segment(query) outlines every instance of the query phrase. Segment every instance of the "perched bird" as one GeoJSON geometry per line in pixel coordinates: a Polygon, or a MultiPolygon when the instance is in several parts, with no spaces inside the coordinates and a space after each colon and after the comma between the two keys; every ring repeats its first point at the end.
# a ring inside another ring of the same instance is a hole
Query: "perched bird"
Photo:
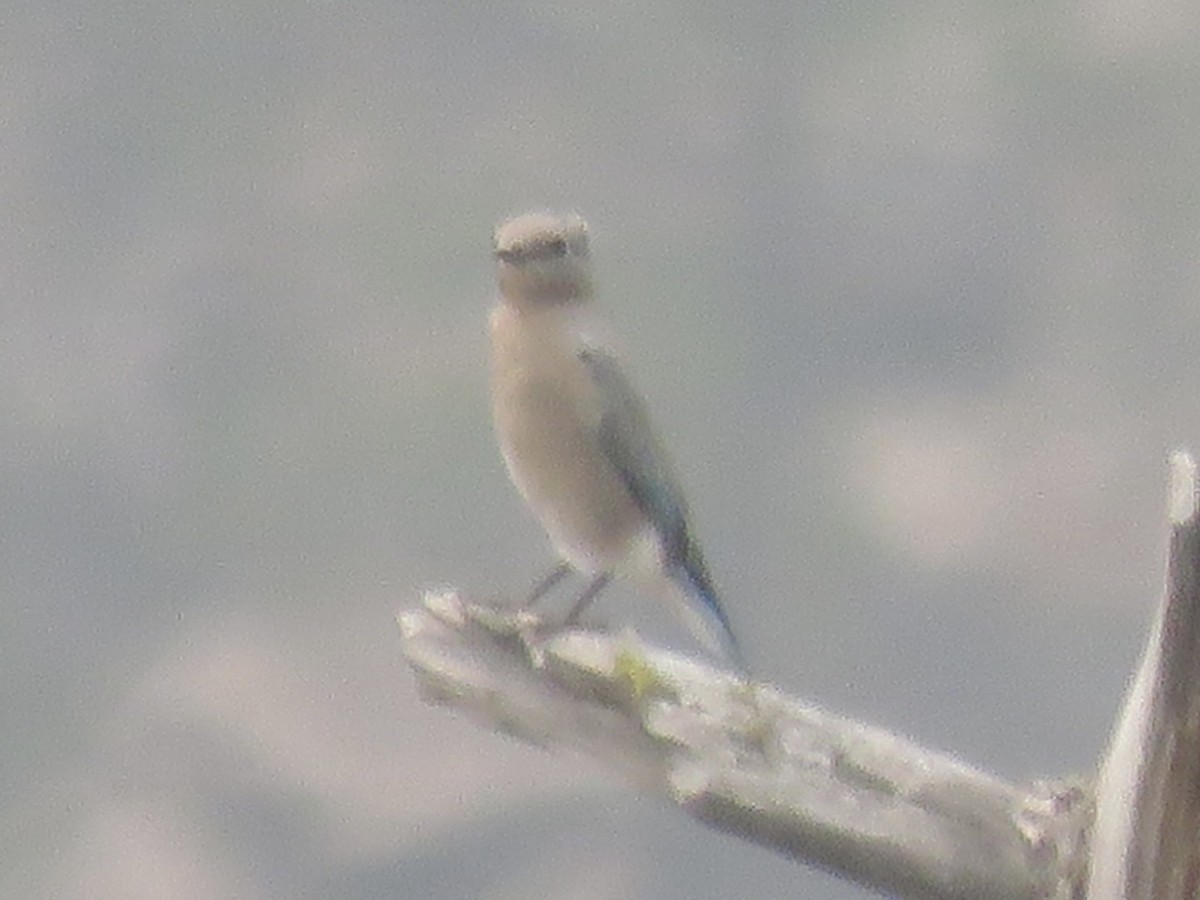
{"type": "Polygon", "coordinates": [[[586,223],[578,216],[536,212],[512,218],[498,227],[493,238],[499,295],[490,320],[494,428],[512,480],[546,531],[562,561],[535,588],[531,603],[574,569],[592,578],[566,620],[572,622],[614,576],[629,579],[647,593],[667,599],[709,649],[742,666],[737,644],[690,526],[686,504],[668,460],[650,426],[644,403],[627,379],[606,339],[603,321],[595,309],[586,223]]]}

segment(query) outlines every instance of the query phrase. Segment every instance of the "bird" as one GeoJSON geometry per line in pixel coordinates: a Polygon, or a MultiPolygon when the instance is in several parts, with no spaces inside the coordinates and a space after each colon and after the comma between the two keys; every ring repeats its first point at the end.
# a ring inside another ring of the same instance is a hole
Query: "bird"
{"type": "Polygon", "coordinates": [[[574,570],[590,578],[565,620],[571,625],[613,578],[625,579],[649,595],[664,598],[707,649],[744,673],[743,657],[693,531],[685,499],[672,466],[651,425],[645,402],[629,381],[615,350],[609,326],[596,306],[587,224],[578,214],[535,211],[506,219],[493,232],[498,294],[490,315],[491,395],[494,430],[511,480],[546,532],[560,560],[536,585],[526,605],[532,604],[574,570]]]}

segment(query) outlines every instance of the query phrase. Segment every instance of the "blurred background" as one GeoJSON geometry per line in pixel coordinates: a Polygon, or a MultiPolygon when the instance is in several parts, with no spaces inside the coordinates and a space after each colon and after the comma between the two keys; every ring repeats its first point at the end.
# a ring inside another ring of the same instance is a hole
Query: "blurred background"
{"type": "MultiPolygon", "coordinates": [[[[1023,3],[445,3],[165,4],[70,1],[4,11],[0,89],[0,509],[0,896],[7,898],[572,898],[864,898],[866,892],[699,826],[583,762],[519,745],[418,701],[393,616],[441,584],[476,598],[521,596],[552,558],[508,481],[490,432],[485,376],[491,228],[507,214],[540,207],[579,209],[590,221],[602,295],[684,480],[707,554],[754,670],[797,694],[1019,779],[1088,771],[1102,750],[1158,595],[1164,554],[1166,454],[1178,445],[1200,449],[1200,7],[1190,0],[1023,3]]],[[[688,651],[696,647],[668,616],[617,590],[594,613],[688,651]]]]}

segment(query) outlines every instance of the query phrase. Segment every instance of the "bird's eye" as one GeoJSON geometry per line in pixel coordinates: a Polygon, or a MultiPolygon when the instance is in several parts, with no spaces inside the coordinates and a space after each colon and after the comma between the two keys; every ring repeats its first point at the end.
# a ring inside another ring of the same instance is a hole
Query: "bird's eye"
{"type": "Polygon", "coordinates": [[[504,262],[518,265],[528,261],[558,258],[568,255],[569,245],[564,237],[556,237],[543,240],[538,240],[528,243],[519,243],[506,248],[497,248],[494,252],[495,257],[504,262]]]}

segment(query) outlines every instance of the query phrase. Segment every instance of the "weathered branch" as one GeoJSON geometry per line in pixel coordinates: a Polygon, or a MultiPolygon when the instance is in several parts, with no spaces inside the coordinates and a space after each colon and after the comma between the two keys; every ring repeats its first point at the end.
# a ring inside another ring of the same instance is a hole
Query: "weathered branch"
{"type": "Polygon", "coordinates": [[[700,820],[893,895],[944,900],[1072,897],[1082,879],[1080,846],[1089,805],[1083,788],[1066,784],[1014,785],[885,731],[834,715],[761,684],[747,683],[693,661],[641,643],[633,636],[570,631],[539,639],[542,623],[531,615],[469,605],[450,593],[426,595],[424,608],[401,614],[405,651],[429,700],[454,706],[495,727],[537,744],[573,749],[600,760],[643,789],[662,793],[700,820]]]}
{"type": "Polygon", "coordinates": [[[1088,895],[1093,900],[1194,900],[1200,893],[1200,535],[1195,464],[1187,454],[1177,453],[1172,459],[1170,517],[1172,526],[1165,595],[1099,777],[1097,789],[1093,860],[1088,895]]]}

